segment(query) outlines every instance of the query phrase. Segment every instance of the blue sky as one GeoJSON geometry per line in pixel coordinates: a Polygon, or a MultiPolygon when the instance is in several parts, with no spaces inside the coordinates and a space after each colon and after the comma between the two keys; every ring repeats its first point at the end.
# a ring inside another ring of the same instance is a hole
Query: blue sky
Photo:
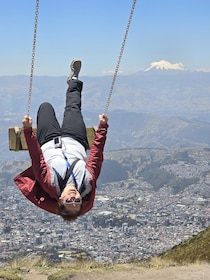
{"type": "MultiPolygon", "coordinates": [[[[39,20],[37,34],[37,44],[34,73],[36,75],[59,76],[68,75],[70,61],[74,58],[80,58],[83,62],[82,75],[100,75],[114,70],[120,50],[133,0],[40,0],[39,20]]],[[[147,68],[153,61],[165,60],[175,63],[183,63],[188,70],[210,69],[210,38],[209,34],[210,26],[210,0],[137,0],[135,11],[120,67],[120,72],[131,73],[147,68]]],[[[35,8],[35,0],[2,0],[0,10],[0,76],[9,75],[30,74],[35,8]]]]}

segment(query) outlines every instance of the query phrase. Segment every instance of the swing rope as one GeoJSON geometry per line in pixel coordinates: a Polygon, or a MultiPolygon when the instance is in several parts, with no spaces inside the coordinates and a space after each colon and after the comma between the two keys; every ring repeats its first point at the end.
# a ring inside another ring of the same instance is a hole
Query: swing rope
{"type": "Polygon", "coordinates": [[[107,114],[109,107],[113,91],[117,76],[119,69],[119,68],[121,61],[123,55],[124,49],[126,42],[130,27],[132,19],[133,16],[136,3],[136,0],[134,0],[132,6],[129,18],[126,29],[122,44],[119,56],[117,62],[113,78],[111,86],[107,100],[104,113],[107,114]]]}
{"type": "Polygon", "coordinates": [[[28,97],[28,101],[27,116],[29,116],[30,112],[31,99],[32,91],[33,80],[34,64],[35,58],[36,46],[37,28],[38,24],[39,6],[39,0],[36,0],[36,9],[35,13],[34,28],[34,35],[33,40],[32,55],[31,66],[30,79],[29,88],[28,97]]]}

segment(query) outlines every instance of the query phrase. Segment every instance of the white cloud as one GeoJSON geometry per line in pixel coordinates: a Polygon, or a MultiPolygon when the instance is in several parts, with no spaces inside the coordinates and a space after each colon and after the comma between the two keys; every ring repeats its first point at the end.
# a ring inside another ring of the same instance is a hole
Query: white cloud
{"type": "Polygon", "coordinates": [[[210,72],[210,68],[201,68],[199,69],[195,70],[198,72],[210,72]]]}

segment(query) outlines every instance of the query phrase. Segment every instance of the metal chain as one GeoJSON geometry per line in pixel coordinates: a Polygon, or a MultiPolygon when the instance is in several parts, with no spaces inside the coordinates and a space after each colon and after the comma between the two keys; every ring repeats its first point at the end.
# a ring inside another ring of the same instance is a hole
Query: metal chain
{"type": "Polygon", "coordinates": [[[30,76],[29,90],[28,95],[28,105],[27,114],[29,117],[30,111],[31,100],[32,90],[33,80],[34,64],[35,58],[36,44],[37,28],[38,24],[39,6],[39,0],[36,0],[36,9],[35,13],[34,28],[33,46],[32,51],[31,69],[30,76]]]}
{"type": "Polygon", "coordinates": [[[119,69],[120,64],[124,50],[124,49],[126,42],[128,34],[132,19],[133,16],[136,3],[136,0],[134,0],[133,3],[130,14],[128,22],[126,29],[126,30],[122,44],[119,56],[117,62],[113,78],[110,90],[107,101],[105,108],[105,109],[104,113],[107,114],[110,103],[111,98],[115,83],[119,69]]]}
{"type": "MultiPolygon", "coordinates": [[[[120,64],[124,50],[129,30],[133,15],[136,3],[137,0],[134,0],[132,6],[130,15],[126,29],[126,30],[121,48],[117,63],[114,74],[111,86],[106,105],[105,110],[104,112],[107,114],[110,103],[111,98],[115,83],[119,69],[120,64]]],[[[27,114],[29,117],[30,111],[31,100],[32,90],[33,81],[34,63],[35,59],[36,43],[37,28],[38,24],[39,6],[39,0],[36,0],[36,8],[34,26],[34,36],[33,40],[32,57],[31,65],[30,80],[29,88],[28,101],[28,107],[27,114]]]]}

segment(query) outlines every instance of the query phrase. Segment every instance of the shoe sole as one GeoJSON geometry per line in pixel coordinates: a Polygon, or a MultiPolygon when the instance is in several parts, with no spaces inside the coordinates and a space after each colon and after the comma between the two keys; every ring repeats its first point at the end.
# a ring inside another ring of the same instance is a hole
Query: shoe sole
{"type": "Polygon", "coordinates": [[[76,59],[72,61],[70,67],[72,71],[74,71],[74,67],[72,66],[76,63],[79,63],[80,65],[80,70],[81,68],[81,63],[82,65],[81,60],[77,59],[76,59]]]}

